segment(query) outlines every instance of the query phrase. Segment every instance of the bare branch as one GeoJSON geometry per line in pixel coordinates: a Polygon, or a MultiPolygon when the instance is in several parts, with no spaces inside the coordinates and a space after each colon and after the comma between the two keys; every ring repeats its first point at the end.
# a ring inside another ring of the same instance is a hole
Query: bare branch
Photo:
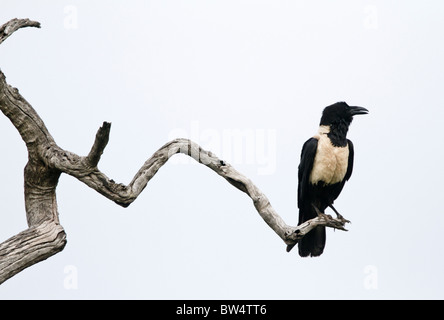
{"type": "Polygon", "coordinates": [[[35,21],[32,21],[28,19],[17,19],[17,18],[11,20],[0,27],[0,44],[16,31],[21,28],[28,27],[33,27],[40,28],[40,23],[35,21]]]}
{"type": "Polygon", "coordinates": [[[91,150],[85,160],[87,165],[88,166],[92,168],[96,167],[105,148],[109,140],[109,138],[111,123],[105,122],[104,122],[102,127],[100,127],[96,135],[96,138],[91,150]]]}
{"type": "Polygon", "coordinates": [[[321,226],[328,227],[344,231],[349,231],[345,227],[345,223],[351,222],[342,218],[332,218],[330,215],[322,214],[315,218],[308,220],[294,228],[290,228],[287,230],[286,237],[284,240],[287,245],[287,252],[289,252],[298,242],[301,239],[308,233],[316,227],[321,226]]]}
{"type": "MultiPolygon", "coordinates": [[[[199,145],[188,139],[176,139],[167,143],[154,153],[144,164],[127,187],[110,179],[96,168],[92,169],[85,165],[85,161],[81,161],[79,156],[73,155],[60,161],[60,151],[56,151],[56,156],[50,154],[46,156],[49,160],[50,165],[61,171],[72,175],[109,199],[124,207],[129,206],[140,194],[158,171],[174,154],[181,153],[189,156],[198,162],[206,166],[228,181],[232,185],[248,195],[252,200],[257,211],[262,218],[287,245],[293,245],[310,231],[317,226],[324,226],[344,230],[345,221],[334,219],[328,216],[321,216],[308,221],[297,227],[292,227],[286,224],[273,208],[265,194],[249,179],[239,172],[227,162],[220,159],[212,153],[203,149],[199,145]]],[[[109,126],[107,133],[109,136],[109,126]]],[[[103,127],[98,130],[101,131],[103,127]]]]}
{"type": "Polygon", "coordinates": [[[66,236],[64,230],[60,225],[50,221],[44,221],[42,224],[32,227],[14,236],[0,244],[0,284],[24,269],[53,255],[63,250],[66,243],[66,236]]]}
{"type": "Polygon", "coordinates": [[[44,123],[32,106],[20,95],[18,89],[14,88],[7,84],[5,75],[0,71],[0,110],[6,115],[16,128],[27,146],[29,152],[37,152],[37,148],[45,147],[50,144],[55,143],[52,137],[49,133],[44,123]]]}

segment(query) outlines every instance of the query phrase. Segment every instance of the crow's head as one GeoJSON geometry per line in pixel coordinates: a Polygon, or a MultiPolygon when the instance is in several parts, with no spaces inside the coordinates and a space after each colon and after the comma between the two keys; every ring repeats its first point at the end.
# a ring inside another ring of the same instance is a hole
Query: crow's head
{"type": "Polygon", "coordinates": [[[323,112],[321,119],[320,125],[330,126],[333,125],[344,124],[348,126],[352,121],[355,115],[367,114],[369,112],[366,108],[355,106],[350,106],[344,102],[338,102],[326,107],[323,112]]]}

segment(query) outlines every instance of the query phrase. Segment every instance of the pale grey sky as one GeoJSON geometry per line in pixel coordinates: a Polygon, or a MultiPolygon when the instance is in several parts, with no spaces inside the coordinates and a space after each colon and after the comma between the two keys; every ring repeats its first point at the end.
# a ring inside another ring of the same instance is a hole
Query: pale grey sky
{"type": "MultiPolygon", "coordinates": [[[[444,298],[443,210],[440,204],[444,176],[441,122],[444,117],[444,40],[444,4],[439,1],[259,1],[20,1],[2,0],[0,24],[17,17],[40,21],[43,28],[20,30],[0,46],[0,68],[14,87],[33,105],[60,146],[80,155],[86,155],[103,120],[112,122],[111,139],[98,167],[117,182],[128,183],[149,155],[175,136],[187,136],[221,156],[254,181],[287,223],[297,224],[297,169],[302,143],[316,132],[323,107],[340,100],[370,109],[369,116],[356,117],[348,134],[355,146],[354,174],[335,203],[338,210],[352,222],[347,233],[328,229],[326,251],[320,258],[299,258],[296,250],[286,253],[284,244],[257,214],[251,200],[205,167],[178,155],[162,168],[133,205],[124,210],[70,176],[62,175],[57,191],[60,219],[69,240],[63,252],[23,271],[0,286],[0,298],[231,299],[367,299],[444,298]]],[[[23,195],[23,169],[27,161],[26,147],[5,115],[0,115],[0,148],[3,152],[1,168],[0,242],[26,228],[23,195]]]]}

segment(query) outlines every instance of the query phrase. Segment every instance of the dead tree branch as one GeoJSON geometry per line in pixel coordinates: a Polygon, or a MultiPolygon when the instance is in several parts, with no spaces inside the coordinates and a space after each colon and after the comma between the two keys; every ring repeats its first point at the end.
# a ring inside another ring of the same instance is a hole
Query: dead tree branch
{"type": "Polygon", "coordinates": [[[32,21],[28,19],[19,19],[15,18],[6,23],[0,27],[0,44],[16,31],[21,28],[28,27],[35,27],[40,28],[40,23],[35,21],[32,21]]]}
{"type": "MultiPolygon", "coordinates": [[[[16,89],[7,84],[4,74],[0,70],[0,109],[10,120],[20,134],[27,147],[28,159],[24,174],[25,209],[29,228],[0,244],[0,284],[24,269],[63,250],[66,243],[66,235],[59,221],[56,197],[56,189],[59,178],[62,173],[71,175],[122,207],[127,207],[136,199],[159,169],[175,154],[180,153],[187,155],[206,166],[225,179],[232,185],[250,197],[257,211],[262,218],[287,245],[293,245],[316,226],[326,226],[344,230],[345,222],[328,216],[320,216],[295,227],[288,226],[272,207],[267,197],[246,177],[233,168],[230,164],[220,159],[212,153],[203,149],[197,144],[187,139],[176,139],[167,143],[154,153],[143,165],[128,185],[117,183],[110,179],[97,168],[98,164],[109,139],[111,124],[106,122],[99,129],[90,152],[87,156],[82,157],[61,148],[56,144],[39,115],[16,89]]],[[[0,43],[21,27],[40,27],[40,23],[24,19],[14,19],[0,27],[0,43]]]]}

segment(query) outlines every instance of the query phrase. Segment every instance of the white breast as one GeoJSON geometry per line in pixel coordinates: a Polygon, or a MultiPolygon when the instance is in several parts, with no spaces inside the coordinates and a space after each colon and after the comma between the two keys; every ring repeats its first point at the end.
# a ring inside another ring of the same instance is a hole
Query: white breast
{"type": "Polygon", "coordinates": [[[318,135],[314,136],[318,141],[317,151],[315,157],[312,171],[310,175],[310,184],[316,184],[320,181],[322,181],[326,184],[334,184],[342,181],[344,178],[347,171],[349,151],[348,145],[344,147],[336,147],[332,145],[330,140],[327,136],[326,128],[321,127],[318,135]]]}

